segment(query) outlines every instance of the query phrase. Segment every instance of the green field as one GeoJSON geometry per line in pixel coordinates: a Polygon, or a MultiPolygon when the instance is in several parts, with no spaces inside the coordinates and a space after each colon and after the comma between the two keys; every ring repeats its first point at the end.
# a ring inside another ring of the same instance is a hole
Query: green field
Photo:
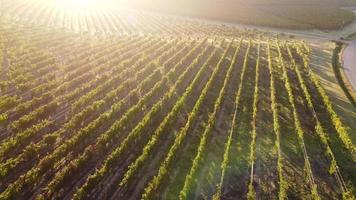
{"type": "Polygon", "coordinates": [[[7,1],[0,9],[0,110],[0,200],[87,199],[169,200],[212,199],[216,200],[245,199],[331,199],[353,200],[356,192],[356,145],[355,128],[356,112],[341,89],[332,68],[332,43],[315,43],[293,38],[285,34],[280,34],[174,17],[137,10],[113,10],[58,7],[32,1],[7,1]]]}

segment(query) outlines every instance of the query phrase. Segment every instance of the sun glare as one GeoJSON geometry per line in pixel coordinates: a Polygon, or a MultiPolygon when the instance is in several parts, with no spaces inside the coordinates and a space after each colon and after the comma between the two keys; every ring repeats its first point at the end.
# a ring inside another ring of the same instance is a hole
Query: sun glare
{"type": "Polygon", "coordinates": [[[54,0],[54,3],[58,6],[67,8],[78,9],[84,9],[91,8],[89,9],[96,8],[108,8],[112,6],[113,6],[114,2],[113,0],[54,0]]]}

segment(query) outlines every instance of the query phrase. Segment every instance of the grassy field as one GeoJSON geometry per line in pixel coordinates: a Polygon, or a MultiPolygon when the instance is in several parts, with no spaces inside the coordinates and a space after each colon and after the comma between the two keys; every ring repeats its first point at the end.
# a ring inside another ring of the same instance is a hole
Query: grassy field
{"type": "Polygon", "coordinates": [[[349,34],[346,38],[346,40],[355,40],[356,38],[356,33],[353,33],[349,34]]]}
{"type": "Polygon", "coordinates": [[[214,0],[197,0],[193,1],[185,0],[178,1],[170,0],[164,0],[142,1],[138,0],[137,7],[157,11],[186,16],[197,17],[210,20],[218,20],[232,23],[236,22],[250,25],[254,25],[274,27],[294,29],[336,29],[341,28],[355,19],[354,14],[350,11],[342,9],[338,6],[356,5],[356,1],[343,1],[333,0],[325,1],[313,0],[309,1],[301,0],[286,1],[276,0],[271,1],[261,0],[245,1],[239,0],[235,1],[229,0],[224,0],[220,1],[214,0]]]}
{"type": "Polygon", "coordinates": [[[8,1],[0,10],[0,75],[0,200],[25,199],[177,199],[336,199],[352,200],[356,191],[355,116],[355,112],[337,83],[331,67],[333,46],[322,46],[278,34],[218,25],[136,11],[106,11],[101,10],[79,13],[72,9],[55,8],[21,1],[16,3],[8,1]]]}

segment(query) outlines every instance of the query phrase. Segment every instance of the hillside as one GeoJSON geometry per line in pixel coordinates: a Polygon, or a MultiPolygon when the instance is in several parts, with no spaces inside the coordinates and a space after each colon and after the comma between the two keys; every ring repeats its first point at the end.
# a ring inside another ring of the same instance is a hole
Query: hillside
{"type": "Polygon", "coordinates": [[[333,199],[353,200],[356,193],[356,133],[347,126],[356,120],[356,113],[349,109],[330,67],[333,46],[326,47],[283,34],[247,29],[187,18],[181,18],[136,10],[95,8],[88,6],[84,8],[42,3],[38,1],[7,0],[0,9],[0,199],[5,200],[89,200],[116,199],[140,200],[261,199],[333,199]]]}
{"type": "MultiPolygon", "coordinates": [[[[271,34],[248,31],[237,31],[234,37],[220,36],[211,37],[207,36],[192,37],[188,35],[145,36],[133,35],[99,38],[10,22],[4,20],[1,25],[0,34],[3,63],[1,81],[1,99],[0,192],[0,199],[25,199],[29,196],[39,199],[101,199],[105,197],[143,199],[199,199],[205,196],[227,199],[234,197],[261,196],[273,198],[279,195],[291,197],[333,199],[349,196],[354,189],[355,181],[353,158],[354,147],[345,127],[335,113],[316,76],[310,70],[308,64],[309,47],[300,41],[277,37],[271,34]]],[[[187,21],[184,26],[193,30],[199,30],[187,21]]]]}
{"type": "Polygon", "coordinates": [[[344,26],[355,19],[353,12],[338,8],[341,6],[355,6],[356,2],[345,0],[341,1],[331,0],[315,0],[309,1],[301,0],[297,1],[293,0],[285,0],[287,1],[275,0],[270,1],[262,0],[247,1],[241,0],[207,0],[209,1],[197,0],[193,1],[185,0],[176,1],[172,0],[158,0],[146,1],[138,0],[134,6],[144,9],[185,16],[199,17],[205,19],[219,20],[229,22],[235,22],[252,25],[257,25],[297,29],[337,29],[344,26]]]}

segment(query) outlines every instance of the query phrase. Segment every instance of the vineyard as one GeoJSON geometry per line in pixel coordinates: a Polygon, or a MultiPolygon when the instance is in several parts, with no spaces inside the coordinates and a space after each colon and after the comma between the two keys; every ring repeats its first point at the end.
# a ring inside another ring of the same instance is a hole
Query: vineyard
{"type": "Polygon", "coordinates": [[[48,27],[55,27],[58,29],[69,30],[73,32],[89,34],[98,36],[107,35],[145,35],[149,34],[172,35],[176,36],[181,35],[200,36],[213,35],[237,36],[240,30],[236,28],[227,26],[204,23],[197,20],[186,18],[169,16],[129,9],[122,8],[114,9],[97,9],[95,8],[77,9],[69,7],[62,7],[55,4],[51,4],[47,5],[40,1],[28,0],[1,0],[3,4],[0,7],[0,15],[7,17],[9,16],[17,21],[26,22],[26,24],[33,24],[48,27]]]}
{"type": "Polygon", "coordinates": [[[11,6],[3,8],[10,17],[3,16],[0,21],[0,199],[86,199],[310,199],[353,199],[356,191],[356,147],[352,131],[337,114],[329,97],[322,86],[319,76],[310,67],[311,49],[305,41],[275,34],[202,23],[192,20],[176,19],[137,12],[136,25],[130,24],[125,17],[101,12],[91,15],[76,15],[71,12],[55,14],[49,9],[19,3],[17,7],[11,6]]]}

